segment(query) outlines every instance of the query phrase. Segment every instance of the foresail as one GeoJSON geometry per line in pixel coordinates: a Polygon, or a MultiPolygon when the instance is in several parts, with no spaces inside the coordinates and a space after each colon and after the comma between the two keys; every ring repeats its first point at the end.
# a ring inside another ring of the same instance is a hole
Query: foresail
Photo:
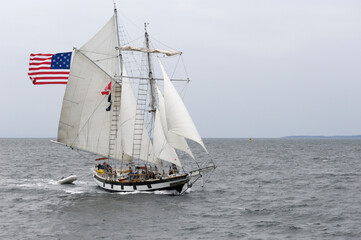
{"type": "Polygon", "coordinates": [[[177,91],[171,82],[161,62],[159,61],[163,75],[164,79],[164,96],[165,108],[167,124],[169,131],[171,132],[192,140],[200,144],[204,149],[207,153],[207,150],[204,144],[184,104],[177,91]]]}
{"type": "Polygon", "coordinates": [[[168,144],[174,148],[185,152],[191,156],[194,160],[194,157],[184,137],[173,133],[173,132],[169,131],[167,123],[165,108],[165,105],[163,96],[158,86],[156,86],[158,98],[158,108],[157,113],[159,113],[162,128],[166,138],[168,144]]]}

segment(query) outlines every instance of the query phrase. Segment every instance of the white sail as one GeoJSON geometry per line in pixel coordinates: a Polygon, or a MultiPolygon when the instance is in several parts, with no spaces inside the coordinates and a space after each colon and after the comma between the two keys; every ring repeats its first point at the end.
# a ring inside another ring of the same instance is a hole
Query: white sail
{"type": "MultiPolygon", "coordinates": [[[[116,31],[113,17],[105,26],[87,43],[78,50],[74,50],[72,64],[64,98],[58,131],[58,141],[75,148],[94,153],[106,156],[109,154],[109,137],[111,117],[112,111],[105,111],[109,105],[107,96],[100,93],[112,80],[113,76],[118,74],[117,59],[117,52],[114,47],[116,44],[116,31]],[[104,56],[108,56],[107,60],[104,60],[104,56]],[[106,37],[102,36],[104,34],[108,35],[106,37]]],[[[115,158],[120,159],[122,151],[120,141],[116,145],[117,153],[115,158]]],[[[114,86],[114,80],[111,85],[114,86]]]]}
{"type": "Polygon", "coordinates": [[[118,51],[114,48],[117,44],[117,34],[115,22],[115,17],[113,16],[100,31],[83,46],[80,49],[82,53],[83,53],[97,64],[101,68],[112,77],[119,76],[119,70],[118,51]]]}
{"type": "MultiPolygon", "coordinates": [[[[122,80],[121,106],[120,117],[120,123],[121,135],[123,150],[128,156],[133,156],[133,150],[134,134],[136,111],[137,105],[136,100],[132,86],[128,78],[124,77],[122,80]]],[[[142,134],[141,145],[141,150],[139,158],[145,161],[152,162],[158,165],[158,161],[154,155],[153,147],[148,133],[144,125],[138,132],[142,134]]],[[[128,76],[125,69],[123,66],[123,76],[128,76]]]]}
{"type": "Polygon", "coordinates": [[[75,148],[107,156],[109,148],[109,144],[110,113],[105,110],[108,107],[107,96],[101,95],[100,91],[111,81],[111,77],[102,71],[85,56],[77,50],[73,52],[73,61],[69,79],[64,97],[58,132],[58,141],[75,148]]]}
{"type": "Polygon", "coordinates": [[[204,149],[207,152],[203,142],[184,104],[177,91],[171,82],[161,62],[159,61],[163,75],[164,79],[164,91],[165,109],[168,129],[171,132],[192,140],[200,144],[204,149]]]}
{"type": "MultiPolygon", "coordinates": [[[[127,78],[122,78],[121,104],[120,117],[120,121],[121,137],[122,141],[123,151],[130,156],[132,156],[133,148],[134,121],[134,119],[136,108],[136,102],[132,88],[131,84],[127,78]]],[[[126,76],[125,72],[123,67],[123,75],[126,76]]]]}
{"type": "Polygon", "coordinates": [[[194,160],[194,157],[184,137],[181,136],[173,133],[174,132],[169,131],[167,123],[165,108],[165,105],[163,96],[158,86],[156,86],[158,98],[158,109],[157,113],[161,114],[160,115],[161,123],[162,128],[167,140],[167,143],[174,148],[185,152],[191,156],[194,160]]]}
{"type": "Polygon", "coordinates": [[[159,109],[157,109],[156,114],[154,125],[154,139],[153,143],[154,147],[155,155],[159,158],[165,161],[167,161],[177,165],[181,167],[181,164],[175,151],[168,143],[167,141],[165,132],[163,130],[161,119],[161,113],[159,109]]]}

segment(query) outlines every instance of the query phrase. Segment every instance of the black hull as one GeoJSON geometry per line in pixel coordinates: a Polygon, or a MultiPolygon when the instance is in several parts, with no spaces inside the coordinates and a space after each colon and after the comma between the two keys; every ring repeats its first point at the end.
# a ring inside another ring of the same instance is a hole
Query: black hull
{"type": "Polygon", "coordinates": [[[101,177],[94,173],[94,179],[99,187],[109,192],[123,192],[146,191],[151,191],[170,190],[174,190],[180,193],[185,185],[189,182],[189,178],[187,174],[179,176],[155,180],[151,181],[135,182],[122,182],[109,180],[101,177]]]}

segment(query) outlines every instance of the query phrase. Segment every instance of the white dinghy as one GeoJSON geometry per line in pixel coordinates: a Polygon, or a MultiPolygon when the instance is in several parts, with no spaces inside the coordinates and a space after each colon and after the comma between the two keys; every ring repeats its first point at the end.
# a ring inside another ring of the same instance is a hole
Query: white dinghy
{"type": "Polygon", "coordinates": [[[77,180],[77,176],[76,175],[72,175],[67,177],[63,177],[58,181],[56,182],[59,184],[70,184],[77,180]]]}

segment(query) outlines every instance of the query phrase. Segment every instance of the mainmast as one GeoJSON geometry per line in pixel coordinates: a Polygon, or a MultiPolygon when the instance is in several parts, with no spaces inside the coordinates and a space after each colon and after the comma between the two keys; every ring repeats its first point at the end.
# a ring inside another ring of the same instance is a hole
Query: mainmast
{"type": "MultiPolygon", "coordinates": [[[[118,18],[116,4],[114,1],[114,13],[115,21],[117,36],[117,46],[120,46],[120,42],[119,29],[118,18]]],[[[123,72],[122,63],[123,65],[121,50],[118,48],[117,47],[118,53],[119,64],[120,72],[120,76],[121,78],[123,72]]]]}
{"type": "MultiPolygon", "coordinates": [[[[135,160],[139,160],[141,155],[143,138],[143,134],[149,134],[149,136],[152,136],[153,129],[155,116],[155,112],[156,102],[154,93],[156,88],[154,87],[155,81],[152,71],[151,58],[150,52],[146,52],[146,66],[148,69],[148,78],[140,78],[139,80],[136,111],[135,119],[133,137],[133,148],[132,153],[133,165],[135,160]],[[150,120],[150,128],[144,128],[146,119],[146,112],[151,113],[150,118],[147,118],[147,121],[150,120]],[[150,86],[150,98],[149,95],[148,86],[150,86]],[[147,107],[148,98],[149,97],[149,104],[147,107]],[[149,130],[148,133],[145,133],[146,130],[149,130]]],[[[145,41],[146,49],[149,49],[149,36],[146,29],[146,23],[145,26],[145,41]]],[[[152,150],[151,149],[151,142],[147,142],[148,151],[152,150]]],[[[152,156],[147,155],[151,158],[152,156]]]]}
{"type": "MultiPolygon", "coordinates": [[[[143,134],[149,134],[150,138],[148,143],[144,147],[148,147],[147,151],[151,151],[152,145],[151,140],[153,132],[156,105],[155,84],[155,80],[153,76],[150,51],[146,51],[146,67],[148,71],[148,77],[139,79],[138,91],[136,112],[135,119],[133,138],[133,150],[132,155],[133,161],[140,159],[140,155],[142,150],[143,134]],[[148,128],[143,126],[146,126],[145,121],[149,122],[148,128]],[[148,86],[151,88],[148,91],[148,86]],[[146,133],[143,131],[149,131],[146,133]],[[150,115],[149,117],[148,112],[150,115]],[[148,114],[149,118],[147,116],[148,114]]],[[[147,32],[146,23],[145,26],[145,49],[148,50],[150,49],[149,36],[147,32]]],[[[148,155],[148,157],[154,157],[149,155],[148,155]]],[[[148,162],[151,159],[147,159],[148,162]]]]}
{"type": "MultiPolygon", "coordinates": [[[[156,106],[155,90],[154,83],[155,85],[155,80],[153,77],[151,61],[151,57],[150,52],[147,52],[147,59],[148,69],[148,73],[150,88],[151,99],[150,100],[150,111],[152,114],[152,119],[154,119],[155,112],[156,106]]],[[[149,35],[147,32],[147,25],[148,24],[144,23],[145,31],[145,40],[146,48],[149,49],[150,49],[149,40],[149,35]]]]}

